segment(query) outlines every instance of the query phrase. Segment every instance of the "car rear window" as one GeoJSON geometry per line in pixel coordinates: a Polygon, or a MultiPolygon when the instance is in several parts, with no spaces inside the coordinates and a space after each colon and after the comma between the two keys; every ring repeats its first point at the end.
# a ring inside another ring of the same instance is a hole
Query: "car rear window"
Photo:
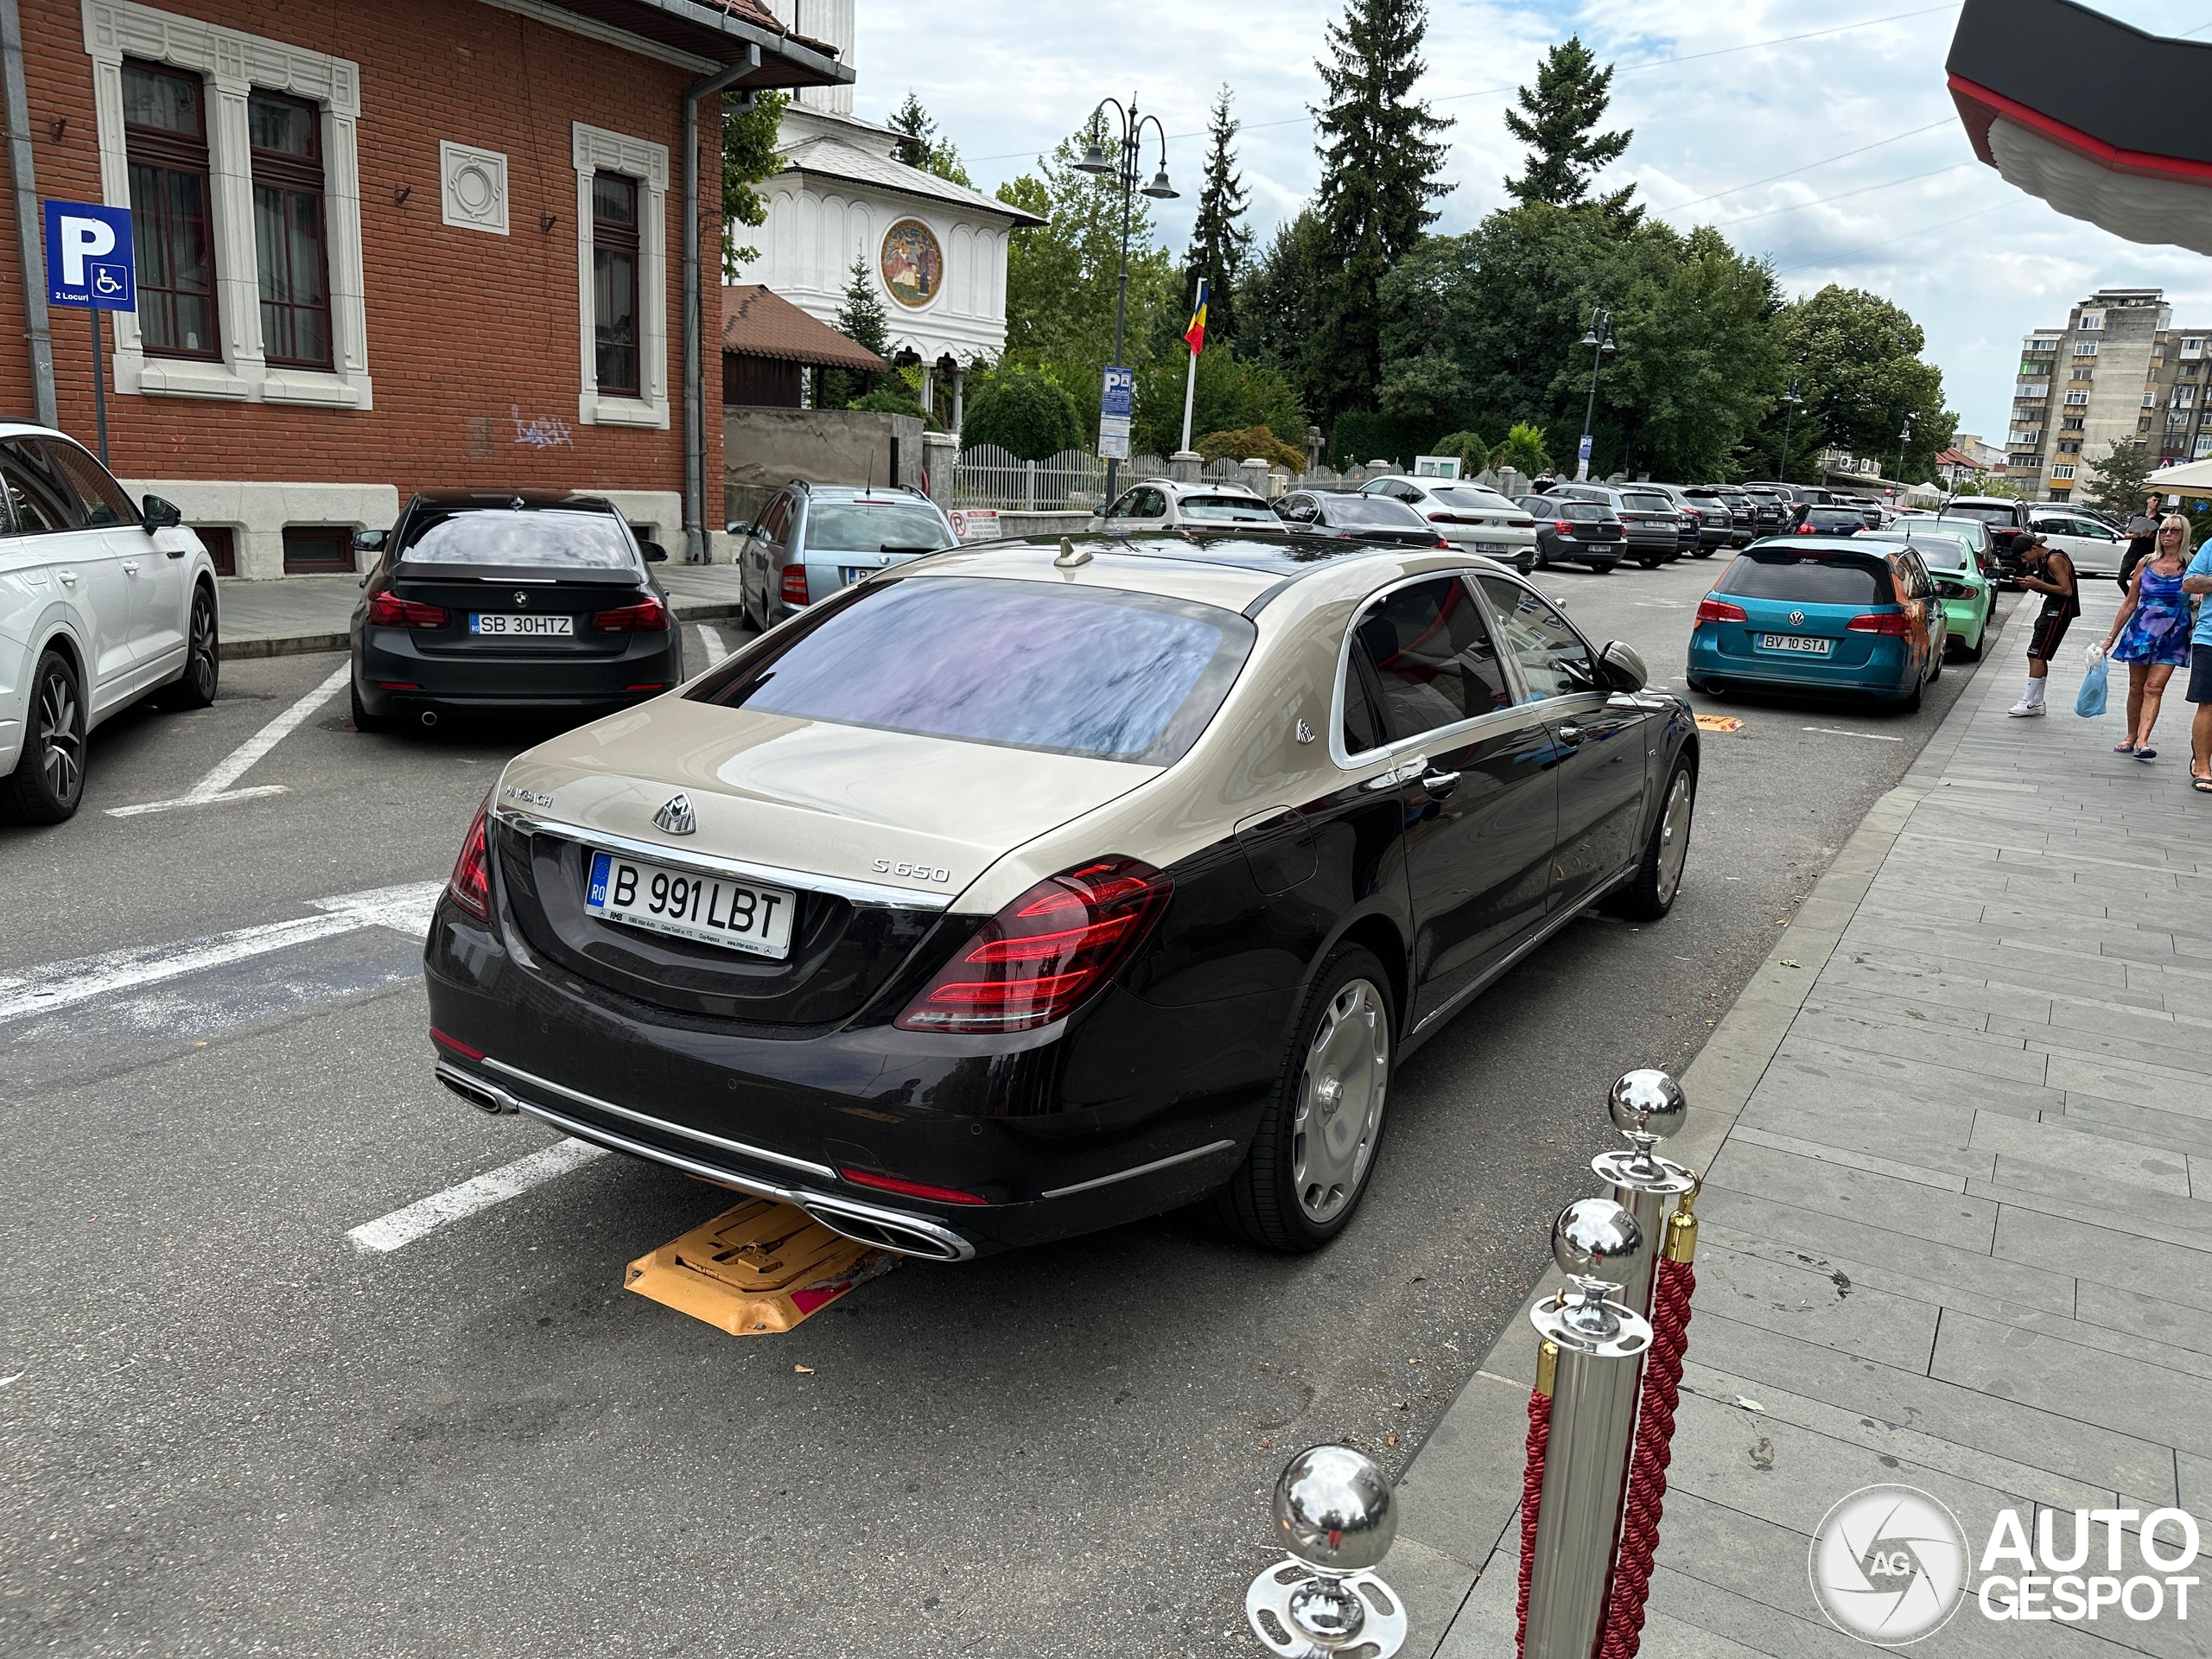
{"type": "Polygon", "coordinates": [[[1379,496],[1351,495],[1336,498],[1328,503],[1325,514],[1332,522],[1349,525],[1366,525],[1393,528],[1427,528],[1427,521],[1409,505],[1394,499],[1379,496]]]}
{"type": "Polygon", "coordinates": [[[1256,636],[1249,620],[1218,607],[1141,594],[1007,581],[947,577],[868,584],[824,602],[686,695],[717,705],[934,737],[1165,766],[1187,750],[1217,710],[1256,636]]]}
{"type": "Polygon", "coordinates": [[[2009,506],[1998,505],[1975,505],[1954,502],[1948,506],[1947,516],[1971,518],[1986,525],[2012,525],[2015,518],[2014,510],[2009,506]]]}
{"type": "Polygon", "coordinates": [[[1821,528],[1859,527],[1865,524],[1864,514],[1859,509],[1830,506],[1815,506],[1808,510],[1805,522],[1821,528]]]}
{"type": "Polygon", "coordinates": [[[1608,509],[1596,503],[1568,500],[1553,500],[1544,504],[1545,512],[1550,516],[1574,522],[1601,522],[1611,516],[1608,509]]]}
{"type": "Polygon", "coordinates": [[[1660,495],[1646,493],[1624,493],[1622,499],[1625,507],[1629,510],[1643,512],[1667,512],[1674,510],[1674,504],[1670,499],[1660,495]]]}
{"type": "Polygon", "coordinates": [[[906,502],[818,501],[809,504],[804,533],[807,550],[870,552],[936,550],[956,544],[946,524],[932,508],[906,502]]]}
{"type": "Polygon", "coordinates": [[[1975,567],[1972,552],[1962,538],[1916,530],[1909,533],[1885,532],[1866,532],[1867,538],[1889,543],[1910,545],[1920,553],[1923,563],[1932,570],[1956,574],[1975,567]]]}
{"type": "Polygon", "coordinates": [[[1432,486],[1430,493],[1438,501],[1452,506],[1496,511],[1510,508],[1512,504],[1502,496],[1481,487],[1465,485],[1443,485],[1432,486]]]}
{"type": "Polygon", "coordinates": [[[1194,496],[1183,497],[1179,505],[1183,518],[1194,523],[1249,524],[1273,524],[1277,522],[1269,506],[1255,498],[1234,495],[1194,496]]]}
{"type": "Polygon", "coordinates": [[[1893,602],[1886,563],[1832,554],[1759,549],[1738,556],[1724,574],[1714,591],[1730,595],[1808,603],[1866,605],[1893,602]]]}
{"type": "Polygon", "coordinates": [[[609,513],[550,509],[472,508],[415,516],[397,556],[402,563],[441,566],[535,567],[584,570],[635,570],[640,563],[624,524],[609,513]]]}

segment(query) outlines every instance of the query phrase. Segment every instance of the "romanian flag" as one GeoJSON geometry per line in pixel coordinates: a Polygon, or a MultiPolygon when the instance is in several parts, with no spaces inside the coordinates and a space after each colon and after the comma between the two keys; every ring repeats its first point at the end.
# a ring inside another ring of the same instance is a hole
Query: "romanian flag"
{"type": "Polygon", "coordinates": [[[1202,353],[1206,324],[1209,291],[1209,283],[1202,278],[1198,283],[1194,309],[1184,337],[1193,358],[1202,353]]]}

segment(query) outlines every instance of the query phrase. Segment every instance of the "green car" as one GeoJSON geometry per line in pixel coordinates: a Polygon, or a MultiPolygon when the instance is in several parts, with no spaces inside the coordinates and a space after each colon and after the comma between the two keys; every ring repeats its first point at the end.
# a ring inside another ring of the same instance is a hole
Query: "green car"
{"type": "Polygon", "coordinates": [[[1982,653],[1985,636],[1993,611],[1996,594],[1976,550],[1966,535],[1948,525],[1907,521],[1884,531],[1863,532],[1857,539],[1877,540],[1910,545],[1918,552],[1937,588],[1948,622],[1949,650],[1966,661],[1978,660],[1982,653]]]}

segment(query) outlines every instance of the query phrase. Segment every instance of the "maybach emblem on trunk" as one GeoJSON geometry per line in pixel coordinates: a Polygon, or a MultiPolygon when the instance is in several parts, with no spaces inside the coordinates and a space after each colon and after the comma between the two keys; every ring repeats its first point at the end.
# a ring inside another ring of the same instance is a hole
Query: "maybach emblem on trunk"
{"type": "Polygon", "coordinates": [[[654,815],[653,823],[668,834],[689,836],[696,832],[696,823],[694,808],[686,793],[680,791],[670,798],[654,815]]]}

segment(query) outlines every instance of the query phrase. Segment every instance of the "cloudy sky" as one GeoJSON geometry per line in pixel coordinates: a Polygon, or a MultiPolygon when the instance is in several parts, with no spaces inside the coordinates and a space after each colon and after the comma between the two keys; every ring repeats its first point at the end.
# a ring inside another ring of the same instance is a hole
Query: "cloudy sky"
{"type": "MultiPolygon", "coordinates": [[[[1944,86],[1942,66],[1958,8],[1887,0],[1593,0],[1579,4],[1433,0],[1424,96],[1454,124],[1439,230],[1463,232],[1507,200],[1502,181],[1520,159],[1501,114],[1550,44],[1575,32],[1618,67],[1611,124],[1633,127],[1636,140],[1604,182],[1635,182],[1641,200],[1675,226],[1713,222],[1742,250],[1770,258],[1786,290],[1807,294],[1832,281],[1889,296],[1920,320],[1963,429],[2002,442],[2019,335],[2063,321],[2068,306],[2100,285],[2164,286],[2181,323],[2212,327],[2212,269],[2180,248],[2139,246],[2056,213],[1974,162],[1944,86]]],[[[1318,177],[1307,106],[1320,96],[1313,62],[1342,0],[1018,0],[900,7],[861,3],[856,113],[880,120],[913,88],[986,189],[1022,170],[1108,93],[1135,97],[1166,125],[1169,170],[1187,194],[1161,210],[1162,228],[1179,249],[1187,237],[1210,100],[1224,80],[1235,92],[1242,165],[1262,235],[1306,199],[1318,177]]],[[[2098,0],[2098,10],[2148,29],[2212,39],[2212,0],[2098,0]]]]}

